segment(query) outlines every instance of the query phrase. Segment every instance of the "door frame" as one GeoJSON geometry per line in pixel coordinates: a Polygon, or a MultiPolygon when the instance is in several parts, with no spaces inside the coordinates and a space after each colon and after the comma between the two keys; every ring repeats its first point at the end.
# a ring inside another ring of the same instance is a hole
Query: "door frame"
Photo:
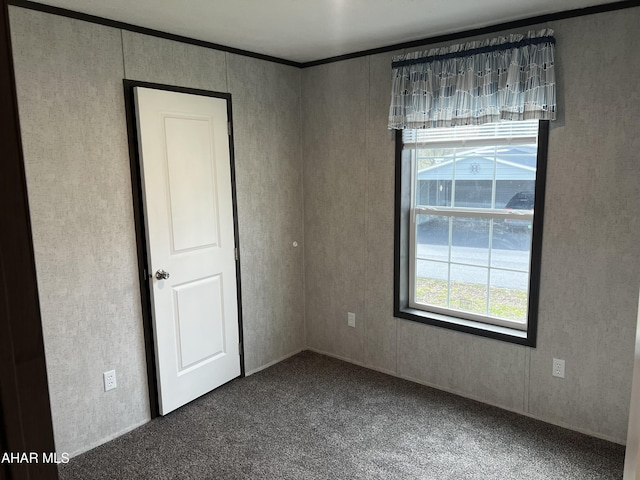
{"type": "Polygon", "coordinates": [[[159,417],[159,398],[153,329],[151,297],[149,279],[148,255],[145,222],[142,181],[134,93],[134,87],[140,87],[217,98],[226,100],[228,121],[230,126],[229,141],[233,218],[235,246],[238,256],[236,263],[238,322],[240,349],[240,377],[245,377],[245,371],[241,292],[241,284],[239,236],[236,194],[236,183],[231,94],[183,87],[123,79],[130,165],[138,264],[140,291],[149,394],[151,418],[159,417]]]}

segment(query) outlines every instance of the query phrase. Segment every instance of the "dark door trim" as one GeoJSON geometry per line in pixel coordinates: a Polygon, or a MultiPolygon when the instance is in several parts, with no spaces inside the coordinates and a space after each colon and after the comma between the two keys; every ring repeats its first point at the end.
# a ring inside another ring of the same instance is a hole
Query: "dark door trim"
{"type": "MultiPolygon", "coordinates": [[[[139,147],[137,133],[134,94],[134,87],[142,87],[225,99],[227,103],[227,112],[230,125],[233,125],[231,94],[123,79],[129,151],[137,250],[144,335],[151,418],[159,417],[159,401],[152,316],[151,295],[148,279],[149,271],[147,263],[148,256],[144,212],[142,180],[140,169],[139,147]]],[[[235,245],[236,249],[240,253],[236,192],[235,161],[234,152],[233,129],[231,127],[229,138],[230,159],[235,245]]],[[[245,369],[243,341],[240,260],[240,256],[236,262],[237,294],[239,338],[241,344],[240,355],[240,377],[245,377],[245,369]]]]}
{"type": "MultiPolygon", "coordinates": [[[[0,445],[2,449],[12,453],[37,452],[41,461],[43,453],[53,453],[55,449],[45,359],[31,228],[18,114],[9,25],[7,1],[2,0],[0,15],[0,142],[2,146],[2,160],[0,164],[0,409],[0,445]]],[[[20,463],[0,464],[0,479],[58,479],[56,463],[20,463]]]]}

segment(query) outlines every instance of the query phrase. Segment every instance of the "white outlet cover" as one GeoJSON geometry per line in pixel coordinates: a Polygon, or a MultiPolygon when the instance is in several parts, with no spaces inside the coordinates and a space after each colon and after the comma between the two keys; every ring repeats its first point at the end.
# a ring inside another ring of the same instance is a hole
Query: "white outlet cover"
{"type": "Polygon", "coordinates": [[[553,360],[552,375],[559,378],[565,378],[565,361],[561,359],[558,359],[554,358],[553,360]]]}
{"type": "Polygon", "coordinates": [[[104,391],[106,392],[114,389],[117,387],[116,374],[115,370],[110,370],[112,371],[105,372],[103,373],[104,387],[104,391]]]}
{"type": "Polygon", "coordinates": [[[355,313],[349,312],[348,313],[348,326],[351,327],[355,327],[355,313]]]}

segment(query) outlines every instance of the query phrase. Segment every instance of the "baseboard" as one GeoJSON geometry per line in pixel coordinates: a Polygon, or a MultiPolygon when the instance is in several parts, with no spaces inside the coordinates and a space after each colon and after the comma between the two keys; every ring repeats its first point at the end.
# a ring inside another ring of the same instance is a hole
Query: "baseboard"
{"type": "Polygon", "coordinates": [[[307,349],[305,348],[301,348],[285,355],[264,365],[261,366],[246,372],[245,371],[245,376],[249,376],[270,367],[287,359],[307,349]]]}
{"type": "Polygon", "coordinates": [[[110,435],[100,440],[87,445],[78,450],[69,453],[69,457],[72,458],[95,448],[119,437],[151,421],[151,418],[141,421],[129,426],[122,430],[116,433],[110,435]]]}
{"type": "MultiPolygon", "coordinates": [[[[245,373],[245,377],[252,375],[279,363],[303,351],[309,351],[359,366],[398,378],[439,390],[476,401],[553,425],[621,445],[626,444],[617,439],[558,421],[540,417],[536,415],[493,402],[489,402],[485,399],[459,391],[427,382],[408,376],[399,374],[393,371],[376,367],[342,356],[311,347],[298,349],[266,364],[245,373]]],[[[70,458],[77,456],[123,435],[149,422],[151,419],[146,419],[120,431],[82,448],[76,451],[69,453],[70,458]]]]}
{"type": "Polygon", "coordinates": [[[400,375],[393,375],[401,378],[416,383],[472,400],[489,405],[518,414],[553,425],[587,435],[593,437],[621,445],[626,444],[617,439],[608,436],[558,421],[541,417],[530,413],[493,402],[490,402],[482,398],[452,389],[416,379],[408,376],[400,375]]]}
{"type": "Polygon", "coordinates": [[[305,350],[309,351],[330,357],[340,360],[372,370],[387,374],[393,376],[401,378],[396,372],[377,367],[345,357],[311,347],[307,347],[305,350]]]}
{"type": "Polygon", "coordinates": [[[594,432],[558,421],[548,419],[544,418],[525,412],[513,411],[515,412],[534,419],[563,428],[587,435],[596,438],[614,443],[622,446],[626,446],[626,441],[621,441],[618,439],[609,436],[594,432]]]}
{"type": "Polygon", "coordinates": [[[541,417],[530,413],[493,402],[490,402],[485,399],[456,390],[439,385],[427,382],[408,376],[399,374],[389,370],[374,367],[352,359],[314,348],[308,346],[307,350],[366,368],[429,387],[486,404],[528,417],[536,420],[587,435],[593,437],[621,445],[625,445],[625,442],[615,438],[558,421],[541,417]]]}

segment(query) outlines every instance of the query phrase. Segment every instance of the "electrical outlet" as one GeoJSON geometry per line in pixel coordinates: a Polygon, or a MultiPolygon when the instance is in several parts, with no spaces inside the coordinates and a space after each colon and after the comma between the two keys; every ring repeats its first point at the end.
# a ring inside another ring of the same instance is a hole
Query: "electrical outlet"
{"type": "Polygon", "coordinates": [[[110,370],[112,371],[105,372],[103,373],[104,383],[104,392],[109,391],[115,389],[117,386],[116,378],[116,374],[115,370],[110,370]]]}
{"type": "Polygon", "coordinates": [[[349,312],[348,313],[348,321],[347,323],[349,327],[351,327],[355,328],[355,313],[349,312]]]}
{"type": "Polygon", "coordinates": [[[554,358],[553,360],[552,375],[556,377],[563,378],[565,378],[565,361],[562,359],[556,359],[554,358]]]}

